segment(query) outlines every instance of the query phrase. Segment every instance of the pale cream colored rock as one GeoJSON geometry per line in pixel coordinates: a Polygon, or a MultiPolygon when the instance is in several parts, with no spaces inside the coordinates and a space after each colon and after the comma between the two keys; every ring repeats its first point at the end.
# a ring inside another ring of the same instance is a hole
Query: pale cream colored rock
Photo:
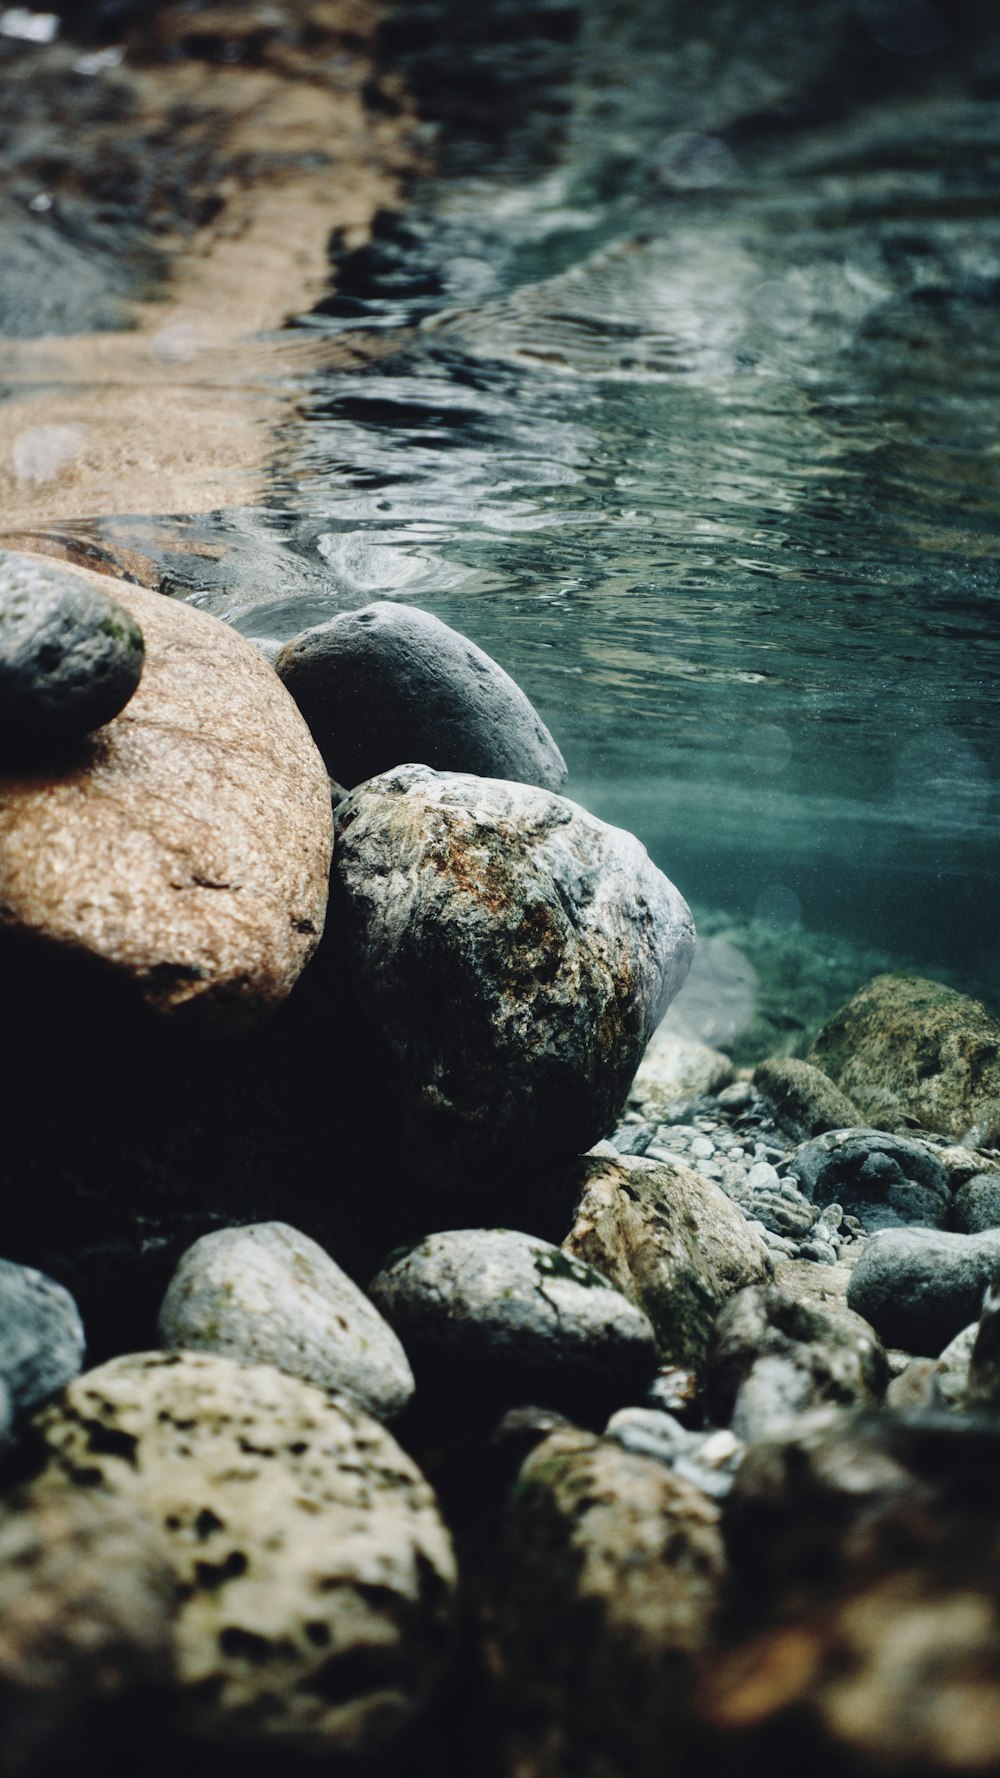
{"type": "Polygon", "coordinates": [[[73,569],[115,596],[142,627],[146,650],[142,683],[123,711],[59,763],[0,776],[0,924],[19,941],[36,939],[68,961],[95,960],[108,977],[129,983],[156,1013],[192,1012],[230,1023],[243,1023],[286,997],[319,940],[323,925],[332,845],[332,818],[326,769],[295,705],[258,651],[228,626],[195,608],[133,586],[73,569]]]}
{"type": "Polygon", "coordinates": [[[676,1035],[662,1023],[648,1044],[629,1093],[631,1103],[649,1106],[651,1111],[681,1100],[691,1100],[703,1094],[718,1092],[734,1079],[734,1066],[727,1056],[705,1044],[676,1035]]]}
{"type": "Polygon", "coordinates": [[[35,1423],[49,1452],[49,1470],[88,1480],[137,1505],[160,1528],[177,1584],[176,1664],[193,1730],[202,1738],[305,1754],[370,1754],[393,1735],[430,1693],[450,1654],[454,1558],[431,1488],[389,1434],[355,1404],[266,1366],[244,1366],[216,1355],[145,1353],[117,1359],[79,1378],[35,1423]]]}
{"type": "Polygon", "coordinates": [[[715,1184],[686,1166],[623,1155],[614,1160],[599,1156],[582,1160],[578,1177],[579,1197],[573,1227],[562,1245],[565,1252],[598,1270],[646,1314],[654,1327],[660,1359],[698,1367],[706,1355],[714,1319],[729,1296],[747,1285],[770,1282],[774,1268],[769,1252],[738,1209],[715,1184]]]}

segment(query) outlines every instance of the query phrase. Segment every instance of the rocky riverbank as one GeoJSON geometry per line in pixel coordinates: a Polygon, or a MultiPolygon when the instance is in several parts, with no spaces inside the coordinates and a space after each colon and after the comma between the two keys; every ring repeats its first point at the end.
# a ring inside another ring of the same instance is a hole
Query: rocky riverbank
{"type": "Polygon", "coordinates": [[[991,1773],[999,1762],[994,1498],[1000,1425],[1000,1023],[949,985],[881,973],[807,1034],[808,1055],[767,1054],[752,1068],[663,1020],[691,968],[695,930],[686,902],[633,839],[563,798],[559,745],[501,666],[439,622],[382,602],[303,633],[274,659],[204,612],[37,557],[0,555],[0,682],[10,711],[0,763],[0,932],[12,1036],[1,1297],[0,1760],[15,1775],[55,1774],[84,1744],[150,1769],[371,1770],[399,1775],[437,1766],[552,1778],[661,1772],[665,1744],[678,1770],[796,1769],[991,1773]]]}

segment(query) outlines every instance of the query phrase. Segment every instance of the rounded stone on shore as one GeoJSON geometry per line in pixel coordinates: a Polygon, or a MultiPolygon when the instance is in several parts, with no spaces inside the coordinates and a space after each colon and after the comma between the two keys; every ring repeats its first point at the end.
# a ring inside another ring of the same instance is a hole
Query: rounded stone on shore
{"type": "Polygon", "coordinates": [[[157,1352],[116,1359],[78,1379],[34,1421],[49,1463],[42,1477],[82,1481],[142,1510],[157,1525],[177,1589],[174,1647],[182,1717],[196,1739],[208,1744],[305,1758],[370,1757],[392,1740],[431,1695],[451,1655],[455,1560],[434,1496],[419,1471],[382,1426],[354,1404],[266,1366],[245,1366],[215,1355],[157,1352]]]}
{"type": "Polygon", "coordinates": [[[523,1232],[501,1229],[468,1229],[435,1233],[388,1265],[371,1283],[370,1295],[402,1339],[420,1383],[471,1378],[479,1389],[562,1405],[581,1396],[612,1399],[651,1380],[656,1367],[654,1334],[648,1318],[598,1272],[551,1244],[523,1232]]]}
{"type": "Polygon", "coordinates": [[[137,620],[106,590],[55,563],[0,550],[0,750],[30,759],[33,750],[76,740],[109,722],[125,707],[138,687],[144,663],[143,633],[137,620]]]}
{"type": "Polygon", "coordinates": [[[428,612],[387,601],[378,601],[307,630],[287,643],[273,664],[300,708],[335,780],[349,787],[406,763],[419,762],[435,769],[519,781],[558,791],[566,777],[566,766],[557,745],[520,688],[489,655],[428,612]]]}
{"type": "Polygon", "coordinates": [[[398,1338],[367,1297],[316,1242],[282,1222],[271,1222],[213,1232],[200,1238],[181,1258],[160,1309],[159,1332],[163,1346],[218,1353],[245,1363],[266,1364],[324,1388],[346,1391],[379,1419],[391,1419],[406,1407],[414,1391],[413,1374],[398,1338]]]}

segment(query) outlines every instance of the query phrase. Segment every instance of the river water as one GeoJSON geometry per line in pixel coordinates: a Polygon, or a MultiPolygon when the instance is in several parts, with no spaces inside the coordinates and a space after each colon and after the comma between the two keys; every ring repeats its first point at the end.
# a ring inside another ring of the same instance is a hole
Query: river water
{"type": "Polygon", "coordinates": [[[526,687],[571,765],[570,796],[638,835],[695,906],[724,977],[735,951],[801,985],[806,954],[834,997],[883,962],[902,962],[1000,999],[996,924],[1000,755],[1000,51],[974,10],[907,0],[833,4],[802,7],[709,3],[696,12],[661,0],[520,7],[494,0],[473,23],[448,5],[403,7],[385,45],[418,92],[438,165],[403,220],[386,219],[369,249],[339,255],[336,297],[296,324],[315,341],[376,336],[374,363],[303,376],[297,416],[277,444],[267,506],[175,524],[171,585],[253,636],[283,636],[375,597],[417,602],[473,637],[526,687]]]}

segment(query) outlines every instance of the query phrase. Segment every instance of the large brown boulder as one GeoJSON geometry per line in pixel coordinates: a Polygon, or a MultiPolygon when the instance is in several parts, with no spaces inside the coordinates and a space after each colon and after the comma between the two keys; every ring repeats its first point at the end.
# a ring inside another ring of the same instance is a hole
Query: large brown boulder
{"type": "Polygon", "coordinates": [[[0,776],[0,933],[6,967],[70,982],[82,977],[145,1003],[154,1013],[245,1024],[286,997],[317,943],[323,927],[332,843],[330,796],[324,765],[293,702],[258,652],[232,629],[202,611],[116,581],[115,596],[142,628],[146,660],[139,689],[120,715],[57,758],[0,776]]]}

